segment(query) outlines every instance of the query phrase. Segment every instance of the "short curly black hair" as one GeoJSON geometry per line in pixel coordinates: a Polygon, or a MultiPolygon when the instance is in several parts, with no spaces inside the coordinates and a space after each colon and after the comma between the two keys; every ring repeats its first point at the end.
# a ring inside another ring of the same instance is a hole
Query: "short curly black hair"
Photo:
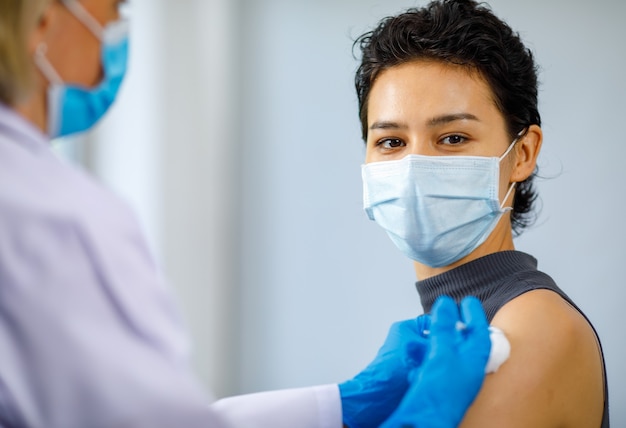
{"type": "MultiPolygon", "coordinates": [[[[456,64],[479,72],[491,88],[497,107],[504,116],[511,139],[533,124],[542,125],[538,109],[538,89],[537,68],[531,51],[524,46],[519,35],[493,13],[487,5],[470,0],[436,0],[421,8],[412,8],[398,15],[384,18],[375,29],[360,36],[355,42],[361,53],[361,62],[355,77],[363,139],[367,140],[367,129],[368,99],[371,88],[377,76],[388,68],[417,59],[435,60],[456,64]]],[[[511,218],[513,232],[517,236],[534,221],[533,204],[538,196],[532,183],[537,173],[537,168],[531,176],[517,185],[511,218]]]]}

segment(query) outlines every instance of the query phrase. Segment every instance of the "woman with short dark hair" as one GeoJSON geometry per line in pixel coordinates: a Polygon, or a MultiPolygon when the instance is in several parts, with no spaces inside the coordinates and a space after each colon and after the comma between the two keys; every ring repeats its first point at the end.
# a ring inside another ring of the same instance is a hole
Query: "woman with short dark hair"
{"type": "Polygon", "coordinates": [[[425,311],[429,312],[435,299],[445,293],[459,300],[470,294],[479,297],[492,324],[501,328],[511,340],[512,356],[497,374],[487,377],[481,392],[463,420],[463,427],[608,427],[608,394],[603,357],[597,334],[587,318],[549,276],[537,270],[537,262],[532,256],[515,250],[513,238],[532,222],[536,165],[543,138],[537,103],[537,74],[533,56],[513,30],[484,5],[470,0],[441,0],[382,20],[376,28],[356,40],[362,55],[356,81],[362,132],[367,147],[363,171],[365,211],[384,229],[399,249],[414,261],[418,289],[425,311]]]}

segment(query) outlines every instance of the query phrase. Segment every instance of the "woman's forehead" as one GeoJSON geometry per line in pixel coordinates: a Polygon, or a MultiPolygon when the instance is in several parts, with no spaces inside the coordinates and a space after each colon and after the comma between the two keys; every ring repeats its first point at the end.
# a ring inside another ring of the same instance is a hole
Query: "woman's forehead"
{"type": "Polygon", "coordinates": [[[420,60],[403,63],[383,70],[374,80],[368,101],[368,123],[379,119],[374,116],[387,115],[394,112],[400,115],[409,113],[413,116],[434,117],[454,111],[484,116],[500,113],[494,101],[493,93],[489,85],[479,72],[468,67],[436,61],[424,61],[420,60]]]}

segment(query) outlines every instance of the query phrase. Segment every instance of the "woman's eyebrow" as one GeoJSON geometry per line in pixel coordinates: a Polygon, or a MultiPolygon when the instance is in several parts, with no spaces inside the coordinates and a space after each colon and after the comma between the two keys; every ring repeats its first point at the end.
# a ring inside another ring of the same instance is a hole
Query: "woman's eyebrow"
{"type": "Polygon", "coordinates": [[[399,122],[387,121],[379,121],[372,123],[372,124],[369,128],[370,130],[383,129],[381,130],[388,129],[407,129],[408,127],[407,125],[398,123],[399,122]]]}
{"type": "MultiPolygon", "coordinates": [[[[431,118],[427,122],[427,127],[435,127],[447,124],[452,122],[465,120],[480,121],[478,117],[470,113],[456,113],[452,114],[447,114],[431,118]]],[[[405,124],[393,121],[386,121],[377,121],[371,124],[369,128],[371,130],[400,129],[405,129],[409,127],[405,124]]]]}
{"type": "Polygon", "coordinates": [[[427,123],[428,127],[435,127],[447,124],[453,122],[457,121],[466,120],[480,121],[480,119],[474,115],[469,113],[457,113],[455,114],[448,114],[439,116],[429,119],[427,123]]]}

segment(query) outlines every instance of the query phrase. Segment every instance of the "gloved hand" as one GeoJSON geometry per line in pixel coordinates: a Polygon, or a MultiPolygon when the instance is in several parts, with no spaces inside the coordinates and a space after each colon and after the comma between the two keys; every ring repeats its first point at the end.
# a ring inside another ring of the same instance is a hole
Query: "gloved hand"
{"type": "Polygon", "coordinates": [[[344,424],[350,428],[363,428],[378,427],[398,406],[409,386],[408,377],[409,373],[418,366],[422,356],[426,354],[427,342],[422,332],[430,325],[428,315],[423,315],[417,318],[395,323],[391,326],[385,342],[378,352],[374,360],[360,373],[352,379],[339,384],[342,406],[344,424]],[[407,358],[407,346],[411,342],[411,358],[407,358]]]}
{"type": "MultiPolygon", "coordinates": [[[[457,427],[482,386],[491,346],[487,321],[480,302],[472,297],[465,298],[461,303],[461,317],[455,301],[444,295],[438,299],[433,308],[427,355],[420,366],[410,374],[411,386],[399,406],[387,421],[382,424],[380,428],[450,428],[457,427]],[[459,321],[465,324],[465,328],[459,329],[457,325],[459,321]]],[[[408,346],[409,357],[415,352],[414,346],[408,346]]],[[[418,348],[417,358],[422,359],[418,348]]]]}

